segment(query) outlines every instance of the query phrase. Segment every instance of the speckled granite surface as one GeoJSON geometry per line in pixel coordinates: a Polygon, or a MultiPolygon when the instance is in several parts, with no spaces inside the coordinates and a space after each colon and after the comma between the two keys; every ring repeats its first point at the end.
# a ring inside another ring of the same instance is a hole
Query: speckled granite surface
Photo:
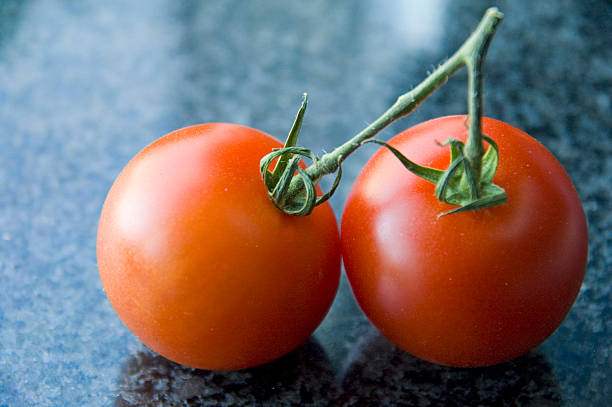
{"type": "MultiPolygon", "coordinates": [[[[247,2],[83,1],[0,1],[0,391],[0,406],[261,405],[540,406],[612,406],[612,189],[612,2],[601,0],[499,1],[498,6],[507,14],[491,47],[486,67],[486,114],[507,121],[535,136],[557,156],[576,184],[590,224],[590,258],[585,283],[576,304],[559,330],[532,353],[509,363],[485,369],[449,369],[418,361],[391,345],[374,330],[357,309],[344,278],[334,306],[314,336],[297,351],[272,364],[246,371],[226,373],[198,371],[181,367],[147,351],[118,320],[106,299],[97,275],[94,244],[98,215],[108,187],[130,157],[151,141],[176,128],[205,121],[228,121],[248,125],[283,138],[305,90],[312,97],[301,137],[304,145],[328,151],[375,119],[401,93],[419,82],[429,68],[450,54],[470,32],[489,3],[481,0],[298,2],[259,0],[247,2]]],[[[430,117],[465,112],[465,74],[457,75],[412,115],[387,130],[382,137],[430,117]]],[[[331,203],[339,215],[352,181],[373,149],[365,149],[346,161],[343,185],[331,203]]]]}

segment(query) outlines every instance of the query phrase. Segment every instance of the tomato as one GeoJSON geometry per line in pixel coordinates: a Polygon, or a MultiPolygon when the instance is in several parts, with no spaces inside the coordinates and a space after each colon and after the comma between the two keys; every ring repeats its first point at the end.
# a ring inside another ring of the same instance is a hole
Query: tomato
{"type": "Polygon", "coordinates": [[[283,214],[270,201],[259,171],[260,158],[283,144],[263,132],[240,125],[215,123],[199,125],[175,131],[154,142],[134,157],[122,171],[110,189],[101,213],[97,239],[97,254],[100,277],[109,300],[122,321],[144,344],[169,359],[191,367],[218,370],[247,368],[273,360],[291,351],[308,338],[325,316],[337,291],[341,264],[339,236],[336,219],[329,204],[319,206],[309,217],[296,217],[283,214]]]}
{"type": "MultiPolygon", "coordinates": [[[[584,211],[570,179],[558,161],[537,141],[521,131],[501,121],[483,118],[483,132],[498,143],[500,159],[494,182],[506,190],[507,203],[481,210],[438,216],[454,207],[436,200],[433,185],[409,173],[389,151],[383,148],[372,157],[356,180],[347,200],[341,223],[341,241],[344,264],[354,295],[363,311],[382,334],[406,351],[422,359],[445,365],[468,367],[490,365],[513,359],[540,344],[561,324],[577,296],[584,276],[587,259],[587,231],[584,211]]],[[[465,115],[433,119],[411,128],[391,139],[390,144],[421,165],[444,169],[449,165],[449,148],[438,145],[450,137],[466,141],[465,115]]]]}

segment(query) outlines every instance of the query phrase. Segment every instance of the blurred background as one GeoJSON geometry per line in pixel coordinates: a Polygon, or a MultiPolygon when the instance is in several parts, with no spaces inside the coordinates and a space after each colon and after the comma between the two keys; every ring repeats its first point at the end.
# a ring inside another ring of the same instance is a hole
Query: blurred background
{"type": "MultiPolygon", "coordinates": [[[[516,361],[486,369],[450,369],[421,362],[401,352],[379,335],[357,309],[344,276],[336,302],[315,335],[293,354],[265,367],[233,373],[196,371],[173,364],[145,349],[118,320],[105,297],[97,273],[94,243],[99,212],[109,187],[128,160],[146,145],[174,129],[204,122],[233,122],[257,128],[282,139],[287,134],[305,91],[311,96],[299,143],[322,155],[358,132],[456,50],[477,24],[490,2],[478,0],[383,0],[286,2],[281,0],[225,1],[137,1],[1,0],[0,13],[0,406],[215,405],[441,405],[612,406],[612,312],[611,308],[612,230],[610,180],[612,176],[612,2],[604,0],[499,1],[496,5],[506,14],[489,51],[485,68],[485,114],[510,123],[537,138],[559,159],[576,185],[589,221],[590,259],[583,291],[562,327],[538,349],[516,361]]],[[[466,73],[462,70],[413,113],[382,132],[383,140],[424,119],[466,112],[466,73]]],[[[365,147],[345,161],[343,183],[331,202],[339,220],[353,178],[376,148],[365,147]]]]}

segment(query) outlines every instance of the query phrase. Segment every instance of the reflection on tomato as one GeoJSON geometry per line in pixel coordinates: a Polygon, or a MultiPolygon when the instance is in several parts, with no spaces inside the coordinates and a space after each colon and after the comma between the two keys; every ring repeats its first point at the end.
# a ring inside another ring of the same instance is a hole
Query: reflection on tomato
{"type": "MultiPolygon", "coordinates": [[[[456,366],[482,366],[506,361],[525,353],[545,340],[562,322],[579,292],[587,262],[587,232],[584,211],[571,181],[557,160],[537,141],[521,131],[500,121],[484,118],[482,132],[499,143],[500,161],[494,182],[506,190],[508,203],[486,209],[437,217],[452,207],[436,199],[433,185],[409,173],[387,149],[381,149],[370,160],[354,184],[344,210],[341,227],[342,252],[347,275],[359,306],[386,337],[413,355],[437,363],[456,366]]],[[[449,138],[466,139],[465,116],[454,116],[435,119],[416,126],[394,137],[389,143],[419,164],[442,169],[448,166],[448,149],[436,144],[449,138]]]]}
{"type": "Polygon", "coordinates": [[[254,366],[273,360],[291,351],[309,337],[327,313],[337,290],[340,270],[340,247],[336,220],[329,204],[321,205],[309,217],[296,217],[283,214],[270,202],[258,168],[260,158],[282,144],[270,136],[257,130],[233,124],[204,124],[175,131],[161,138],[136,155],[116,179],[105,201],[98,229],[97,252],[100,277],[110,302],[125,325],[148,346],[165,357],[187,366],[209,369],[236,369],[254,366]]]}

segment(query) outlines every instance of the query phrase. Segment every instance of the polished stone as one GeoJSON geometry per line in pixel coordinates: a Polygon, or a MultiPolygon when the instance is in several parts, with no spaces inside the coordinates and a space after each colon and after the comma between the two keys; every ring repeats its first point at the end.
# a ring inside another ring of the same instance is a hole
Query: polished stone
{"type": "MultiPolygon", "coordinates": [[[[210,372],[184,368],[150,352],[122,325],[107,301],[96,272],[95,239],[98,216],[108,188],[127,161],[143,147],[170,130],[201,122],[234,122],[261,129],[282,139],[287,132],[305,90],[311,95],[300,142],[319,153],[329,151],[380,115],[398,96],[420,82],[429,70],[453,52],[477,23],[489,2],[478,0],[307,2],[268,0],[214,2],[145,0],[130,1],[4,0],[0,3],[0,372],[0,406],[216,405],[601,406],[612,405],[612,273],[612,22],[612,2],[604,0],[498,1],[505,16],[486,59],[485,114],[511,123],[537,138],[555,154],[574,181],[589,221],[590,257],[585,281],[577,301],[563,325],[543,345],[515,361],[484,369],[451,369],[413,359],[384,339],[360,313],[344,276],[333,308],[312,338],[295,352],[269,365],[238,372],[210,372]]],[[[429,118],[465,112],[466,73],[461,72],[440,89],[413,114],[386,129],[382,137],[429,118]]],[[[352,182],[375,147],[365,147],[345,162],[343,183],[331,203],[339,216],[352,182]]]]}

